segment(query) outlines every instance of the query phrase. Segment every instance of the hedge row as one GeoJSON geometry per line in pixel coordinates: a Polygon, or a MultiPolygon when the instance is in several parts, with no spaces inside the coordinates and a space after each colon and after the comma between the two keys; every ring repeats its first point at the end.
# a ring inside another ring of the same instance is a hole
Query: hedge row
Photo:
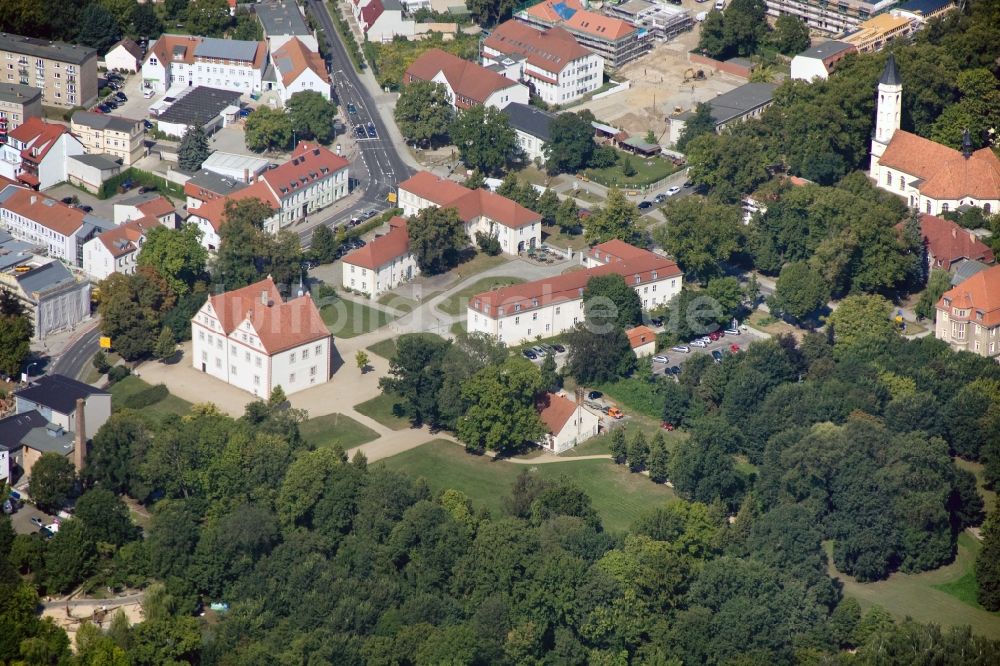
{"type": "Polygon", "coordinates": [[[330,12],[332,19],[355,69],[359,72],[364,69],[365,65],[364,57],[351,29],[344,19],[339,9],[335,3],[331,3],[330,12]]]}
{"type": "Polygon", "coordinates": [[[99,199],[107,199],[118,193],[119,186],[126,180],[131,180],[134,186],[138,185],[157,189],[159,192],[169,194],[182,199],[184,198],[183,187],[153,173],[130,167],[116,176],[110,179],[103,184],[97,195],[99,199]]]}

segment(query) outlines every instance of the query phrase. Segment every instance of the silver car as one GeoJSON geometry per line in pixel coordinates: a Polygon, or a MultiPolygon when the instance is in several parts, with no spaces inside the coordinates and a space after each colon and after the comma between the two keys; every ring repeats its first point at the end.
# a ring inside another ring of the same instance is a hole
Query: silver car
{"type": "Polygon", "coordinates": [[[671,351],[681,353],[689,353],[690,349],[687,345],[682,345],[672,346],[671,351]]]}

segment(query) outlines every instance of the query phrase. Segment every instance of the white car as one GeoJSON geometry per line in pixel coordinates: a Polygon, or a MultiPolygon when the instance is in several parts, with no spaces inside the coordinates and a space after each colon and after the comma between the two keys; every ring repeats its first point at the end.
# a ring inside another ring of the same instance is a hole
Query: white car
{"type": "Polygon", "coordinates": [[[737,329],[728,328],[723,331],[727,335],[740,335],[741,331],[737,329]]]}
{"type": "Polygon", "coordinates": [[[690,346],[702,348],[707,347],[707,343],[700,339],[696,340],[694,340],[690,342],[690,346]]]}
{"type": "Polygon", "coordinates": [[[680,186],[671,186],[666,192],[666,194],[669,198],[669,196],[673,196],[680,192],[681,188],[680,186]]]}
{"type": "Polygon", "coordinates": [[[679,345],[671,348],[671,351],[682,353],[689,353],[690,349],[687,345],[679,345]]]}
{"type": "Polygon", "coordinates": [[[149,99],[153,97],[155,94],[154,90],[150,89],[149,89],[145,91],[144,90],[143,96],[145,99],[149,99]]]}
{"type": "Polygon", "coordinates": [[[662,355],[657,355],[652,358],[653,362],[662,364],[666,364],[669,362],[667,357],[662,355]]]}

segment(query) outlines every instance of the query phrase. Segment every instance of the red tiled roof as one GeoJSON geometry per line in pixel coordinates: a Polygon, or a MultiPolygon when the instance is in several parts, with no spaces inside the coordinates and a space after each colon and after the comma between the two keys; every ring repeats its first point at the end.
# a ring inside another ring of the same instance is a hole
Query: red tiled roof
{"type": "Polygon", "coordinates": [[[557,435],[574,414],[577,406],[574,402],[563,396],[555,393],[547,392],[539,397],[536,402],[536,408],[543,423],[551,434],[557,435]]]}
{"type": "Polygon", "coordinates": [[[430,201],[442,208],[454,208],[462,220],[467,223],[480,216],[485,216],[504,226],[516,229],[541,220],[541,215],[530,210],[505,197],[483,189],[471,190],[453,181],[443,179],[426,172],[419,172],[413,177],[399,184],[399,189],[412,193],[419,197],[430,201]]]}
{"type": "Polygon", "coordinates": [[[120,46],[126,50],[131,55],[135,58],[138,59],[142,57],[141,49],[135,41],[125,38],[113,45],[108,51],[109,53],[120,46]]]}
{"type": "Polygon", "coordinates": [[[156,41],[148,52],[144,61],[155,55],[161,65],[168,66],[171,62],[183,62],[189,64],[194,63],[194,51],[201,42],[201,36],[164,34],[156,41]],[[173,53],[176,46],[185,46],[184,56],[175,61],[173,53]]]}
{"type": "MultiPolygon", "coordinates": [[[[983,243],[970,231],[964,229],[952,221],[930,215],[921,215],[921,233],[927,245],[928,251],[942,269],[949,270],[954,262],[964,259],[974,260],[989,264],[994,262],[994,255],[991,249],[983,243]]],[[[902,222],[897,225],[897,229],[902,229],[906,222],[902,222]]]]}
{"type": "Polygon", "coordinates": [[[80,209],[72,207],[32,190],[15,188],[17,191],[7,198],[4,204],[4,208],[33,221],[63,236],[69,236],[75,233],[83,224],[85,213],[80,209]]]}
{"type": "Polygon", "coordinates": [[[605,16],[584,9],[582,4],[576,0],[546,0],[526,10],[527,14],[542,21],[555,25],[562,24],[595,37],[603,38],[612,41],[625,37],[635,32],[636,28],[623,20],[605,16]],[[575,11],[566,21],[553,7],[557,4],[562,4],[566,7],[575,11]]]}
{"type": "Polygon", "coordinates": [[[367,269],[375,270],[395,259],[407,255],[410,251],[406,220],[397,216],[390,220],[390,231],[386,234],[369,242],[368,244],[349,253],[343,259],[344,263],[355,265],[367,269]]]}
{"type": "Polygon", "coordinates": [[[248,187],[226,196],[210,200],[198,208],[190,211],[192,216],[202,218],[209,222],[215,231],[219,231],[224,221],[226,202],[231,201],[236,201],[248,198],[256,198],[270,206],[272,210],[277,211],[280,207],[279,203],[265,183],[258,181],[248,187]]]}
{"type": "Polygon", "coordinates": [[[631,346],[634,349],[656,341],[656,333],[650,328],[644,325],[639,325],[625,331],[631,346]]]}
{"type": "Polygon", "coordinates": [[[31,117],[8,134],[9,139],[14,139],[20,142],[28,144],[26,149],[21,152],[22,158],[29,158],[32,162],[40,163],[57,140],[64,134],[69,134],[70,130],[65,126],[46,122],[37,117],[31,117]],[[33,154],[37,150],[39,154],[33,154]]]}
{"type": "Polygon", "coordinates": [[[977,273],[945,293],[937,304],[937,308],[947,311],[951,319],[963,320],[976,323],[989,328],[1000,325],[1000,264],[977,273]],[[954,316],[952,308],[969,309],[969,315],[963,318],[954,316]],[[950,305],[945,306],[945,301],[950,301],[950,305]],[[983,315],[982,319],[978,317],[979,312],[983,315]]]}
{"type": "Polygon", "coordinates": [[[275,198],[282,199],[293,196],[313,182],[324,179],[347,167],[350,162],[318,144],[300,142],[293,152],[289,160],[276,168],[263,172],[258,182],[266,182],[275,198]]]}
{"type": "Polygon", "coordinates": [[[282,77],[283,84],[287,86],[294,82],[306,69],[312,69],[324,82],[329,82],[330,78],[322,59],[319,54],[309,50],[297,37],[293,37],[280,48],[272,54],[272,61],[282,77]],[[283,58],[289,59],[290,68],[285,69],[281,68],[283,58]]]}
{"type": "Polygon", "coordinates": [[[921,194],[936,199],[958,200],[967,197],[982,199],[1000,199],[1000,159],[988,148],[980,149],[967,158],[959,151],[908,132],[896,129],[879,163],[925,181],[918,188],[921,194]]]}
{"type": "Polygon", "coordinates": [[[634,246],[618,239],[614,239],[591,247],[588,253],[591,257],[604,263],[611,261],[620,261],[632,258],[646,257],[650,252],[634,246]]]}
{"type": "Polygon", "coordinates": [[[155,217],[161,217],[169,214],[175,212],[175,208],[173,204],[163,196],[159,196],[155,198],[137,205],[136,208],[146,216],[155,217]]]}
{"type": "Polygon", "coordinates": [[[397,188],[414,194],[420,198],[429,200],[440,206],[456,199],[466,194],[469,190],[457,182],[436,176],[428,171],[420,171],[410,178],[400,183],[397,188]]]}
{"type": "Polygon", "coordinates": [[[558,74],[573,61],[591,55],[591,52],[579,44],[568,31],[557,26],[541,32],[519,21],[511,19],[497,26],[485,41],[484,46],[507,55],[514,54],[524,56],[529,63],[546,71],[558,74]]]}
{"type": "Polygon", "coordinates": [[[249,317],[251,322],[267,353],[271,355],[330,335],[312,298],[306,295],[284,302],[272,279],[268,277],[263,280],[243,288],[211,297],[210,303],[227,336],[249,317]],[[263,303],[261,297],[263,293],[267,293],[267,304],[263,303]]]}
{"type": "Polygon", "coordinates": [[[113,257],[117,258],[137,250],[139,241],[149,229],[155,226],[159,226],[159,221],[153,217],[145,217],[128,221],[102,233],[97,237],[104,245],[113,257]]]}
{"type": "Polygon", "coordinates": [[[365,29],[372,27],[379,17],[383,14],[384,8],[380,0],[372,0],[360,10],[360,16],[363,22],[368,27],[365,29]]]}
{"type": "MultiPolygon", "coordinates": [[[[434,48],[425,52],[407,68],[404,81],[409,82],[413,80],[431,81],[438,73],[442,72],[456,96],[472,100],[476,103],[484,103],[495,92],[520,85],[514,81],[472,62],[464,60],[440,49],[434,48]]],[[[458,99],[455,105],[461,105],[458,99]]]]}
{"type": "Polygon", "coordinates": [[[622,275],[630,286],[635,284],[634,276],[639,275],[641,285],[653,281],[653,272],[658,280],[681,275],[681,271],[675,262],[650,252],[644,251],[645,255],[614,262],[588,269],[576,271],[536,281],[514,285],[478,294],[471,299],[469,306],[492,318],[499,317],[498,308],[503,308],[505,316],[539,307],[578,300],[589,279],[598,275],[617,274],[622,275]]]}

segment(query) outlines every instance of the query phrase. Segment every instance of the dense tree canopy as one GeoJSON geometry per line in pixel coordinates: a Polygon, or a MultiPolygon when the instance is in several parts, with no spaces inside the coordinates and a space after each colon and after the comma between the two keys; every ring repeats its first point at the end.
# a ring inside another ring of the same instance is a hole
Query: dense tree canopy
{"type": "Polygon", "coordinates": [[[444,272],[452,268],[457,264],[461,250],[469,245],[469,238],[464,225],[456,210],[452,208],[445,209],[429,207],[423,209],[410,219],[407,228],[410,241],[410,248],[422,272],[432,275],[444,272]]]}
{"type": "Polygon", "coordinates": [[[414,81],[405,87],[396,103],[394,116],[401,132],[404,137],[422,147],[435,147],[446,143],[449,138],[448,134],[453,121],[454,111],[444,86],[440,83],[420,81],[414,81]]]}
{"type": "Polygon", "coordinates": [[[557,115],[550,125],[550,140],[545,143],[546,169],[549,174],[574,173],[589,165],[593,152],[596,147],[594,140],[594,130],[591,124],[595,119],[591,111],[585,110],[580,112],[567,112],[557,115]]]}
{"type": "Polygon", "coordinates": [[[297,92],[290,97],[285,106],[291,127],[296,133],[298,139],[313,139],[327,145],[334,137],[333,119],[337,111],[336,104],[317,91],[308,90],[297,92]]]}
{"type": "Polygon", "coordinates": [[[520,158],[522,152],[518,143],[515,131],[510,126],[507,118],[497,107],[477,105],[460,112],[455,119],[450,130],[450,135],[453,144],[457,147],[462,161],[467,168],[476,169],[487,175],[497,175],[515,160],[520,158]]]}

